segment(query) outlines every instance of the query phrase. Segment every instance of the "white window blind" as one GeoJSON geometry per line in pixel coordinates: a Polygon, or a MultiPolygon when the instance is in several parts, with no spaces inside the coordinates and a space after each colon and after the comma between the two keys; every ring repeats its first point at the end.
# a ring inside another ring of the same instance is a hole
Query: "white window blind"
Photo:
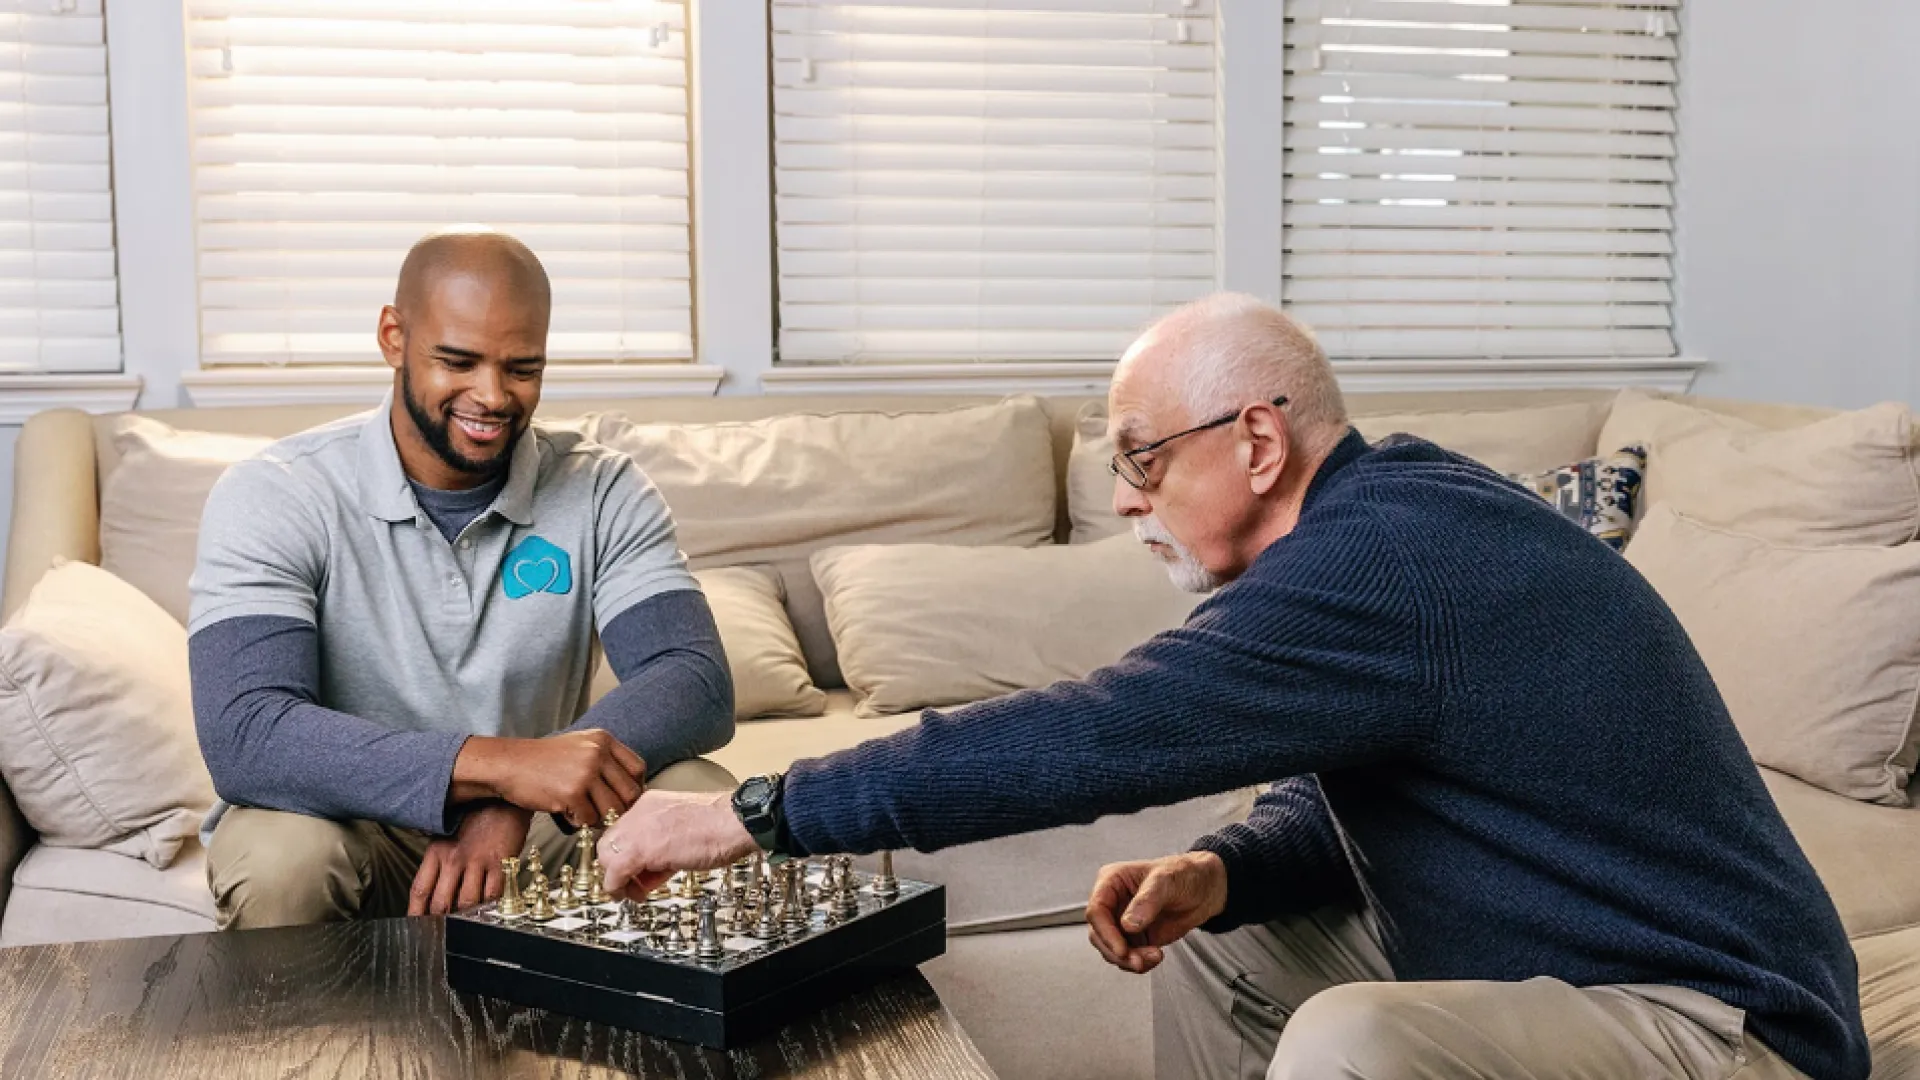
{"type": "Polygon", "coordinates": [[[1671,356],[1675,350],[1669,328],[1677,0],[1288,0],[1284,295],[1291,312],[1314,327],[1331,356],[1350,358],[1671,356]]]}
{"type": "Polygon", "coordinates": [[[1112,359],[1153,316],[1215,288],[1216,54],[1212,0],[773,0],[771,12],[780,360],[851,361],[1112,359]]]}
{"type": "Polygon", "coordinates": [[[0,198],[0,371],[116,372],[122,363],[110,176],[104,29],[100,0],[6,0],[0,3],[0,198]]]}
{"type": "Polygon", "coordinates": [[[431,228],[481,222],[517,234],[539,255],[553,280],[554,308],[547,353],[554,360],[688,359],[692,355],[687,77],[684,3],[664,0],[188,0],[192,129],[203,362],[214,364],[379,362],[372,332],[408,245],[431,228]]]}

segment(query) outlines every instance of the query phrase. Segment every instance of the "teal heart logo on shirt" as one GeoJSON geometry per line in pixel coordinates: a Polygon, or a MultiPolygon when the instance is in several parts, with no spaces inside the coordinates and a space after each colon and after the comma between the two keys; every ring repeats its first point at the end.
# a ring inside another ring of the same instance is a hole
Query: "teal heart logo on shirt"
{"type": "Polygon", "coordinates": [[[505,594],[509,599],[518,599],[538,593],[567,594],[573,585],[570,557],[564,550],[541,537],[532,534],[508,553],[502,571],[502,583],[505,594]]]}

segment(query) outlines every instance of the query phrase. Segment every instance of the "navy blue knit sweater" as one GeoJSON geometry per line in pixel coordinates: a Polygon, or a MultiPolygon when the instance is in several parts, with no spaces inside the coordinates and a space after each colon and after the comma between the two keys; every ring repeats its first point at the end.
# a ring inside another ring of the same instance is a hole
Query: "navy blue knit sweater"
{"type": "Polygon", "coordinates": [[[1814,1080],[1859,1080],[1870,1072],[1852,954],[1833,905],[1772,802],[1704,666],[1675,617],[1628,562],[1538,499],[1480,466],[1413,439],[1371,447],[1351,433],[1313,479],[1297,527],[1174,629],[1087,678],[924,717],[920,726],[790,769],[784,801],[794,844],[807,851],[931,850],[1279,780],[1247,821],[1198,841],[1227,864],[1230,903],[1211,931],[1334,903],[1369,903],[1379,917],[1386,955],[1400,980],[1558,978],[1576,986],[1655,983],[1690,987],[1745,1010],[1754,1033],[1814,1080]]]}

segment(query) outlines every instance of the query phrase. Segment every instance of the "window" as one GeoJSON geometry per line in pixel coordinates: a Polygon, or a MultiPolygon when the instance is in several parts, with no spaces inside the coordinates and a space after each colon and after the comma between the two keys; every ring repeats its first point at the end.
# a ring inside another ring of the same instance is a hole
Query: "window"
{"type": "Polygon", "coordinates": [[[1284,291],[1288,310],[1311,325],[1335,358],[1672,356],[1669,305],[1677,0],[1558,0],[1287,0],[1284,291]]]}
{"type": "Polygon", "coordinates": [[[773,0],[771,14],[779,357],[781,361],[1112,360],[1151,317],[1216,288],[1216,24],[1211,0],[1023,0],[1019,3],[943,0],[890,4],[835,0],[773,0]]]}
{"type": "Polygon", "coordinates": [[[57,0],[53,3],[15,6],[0,17],[0,143],[6,148],[0,166],[0,371],[111,372],[120,370],[121,347],[109,162],[109,137],[104,35],[100,0],[57,0]]]}
{"type": "Polygon", "coordinates": [[[558,360],[684,360],[693,356],[685,4],[661,0],[498,0],[482,5],[444,0],[188,0],[189,90],[203,361],[208,364],[361,363],[379,360],[372,336],[379,305],[390,301],[398,266],[409,244],[430,228],[465,222],[483,222],[517,234],[539,253],[553,279],[555,302],[548,354],[558,360]]]}

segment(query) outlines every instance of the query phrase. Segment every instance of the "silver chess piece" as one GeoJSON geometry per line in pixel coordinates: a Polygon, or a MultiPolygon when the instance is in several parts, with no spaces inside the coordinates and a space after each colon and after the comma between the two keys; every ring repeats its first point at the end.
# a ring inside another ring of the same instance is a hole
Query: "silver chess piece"
{"type": "Polygon", "coordinates": [[[839,919],[849,919],[858,914],[858,892],[853,872],[851,856],[842,856],[834,860],[838,873],[831,876],[832,884],[829,903],[831,912],[839,919]]]}
{"type": "Polygon", "coordinates": [[[878,872],[871,883],[873,894],[880,900],[889,901],[899,897],[899,881],[895,874],[893,864],[893,855],[891,851],[881,851],[878,872]]]}
{"type": "Polygon", "coordinates": [[[783,925],[786,930],[795,934],[804,933],[810,926],[810,908],[804,897],[804,868],[801,864],[790,862],[785,865],[785,892],[783,925]]]}
{"type": "Polygon", "coordinates": [[[643,942],[650,948],[661,951],[663,945],[657,921],[657,910],[651,905],[641,905],[640,910],[641,916],[640,927],[643,942]]]}
{"type": "Polygon", "coordinates": [[[633,901],[624,899],[619,902],[618,909],[618,921],[617,928],[622,931],[632,931],[637,929],[636,914],[636,906],[633,901]]]}
{"type": "Polygon", "coordinates": [[[660,945],[662,951],[670,953],[682,953],[686,951],[688,942],[682,927],[682,923],[677,910],[668,913],[666,931],[660,945]]]}
{"type": "Polygon", "coordinates": [[[747,933],[752,927],[752,914],[748,902],[749,889],[742,885],[731,889],[731,899],[730,916],[727,929],[730,934],[738,935],[747,933]]]}
{"type": "Polygon", "coordinates": [[[780,923],[777,916],[775,900],[775,887],[772,877],[762,879],[759,885],[759,918],[754,930],[754,936],[765,939],[772,939],[780,936],[780,923]]]}
{"type": "Polygon", "coordinates": [[[695,934],[694,955],[696,959],[706,962],[713,962],[724,958],[725,952],[718,935],[716,919],[717,899],[709,893],[698,902],[698,921],[695,934]]]}

